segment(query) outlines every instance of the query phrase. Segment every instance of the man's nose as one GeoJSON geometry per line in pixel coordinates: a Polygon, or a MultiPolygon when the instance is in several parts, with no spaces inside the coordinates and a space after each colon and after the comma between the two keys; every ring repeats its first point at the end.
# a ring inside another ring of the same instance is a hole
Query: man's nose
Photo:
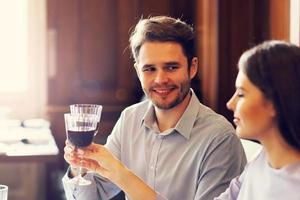
{"type": "Polygon", "coordinates": [[[162,70],[161,70],[157,72],[155,78],[155,82],[158,83],[164,83],[168,81],[168,77],[167,73],[162,70]]]}

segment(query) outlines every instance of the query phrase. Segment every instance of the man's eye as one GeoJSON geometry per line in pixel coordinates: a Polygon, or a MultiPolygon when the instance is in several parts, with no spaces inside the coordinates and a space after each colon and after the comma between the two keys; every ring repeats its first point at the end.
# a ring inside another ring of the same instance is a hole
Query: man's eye
{"type": "Polygon", "coordinates": [[[143,68],[142,71],[145,72],[150,72],[155,71],[155,68],[153,67],[145,67],[147,68],[143,68]]]}
{"type": "Polygon", "coordinates": [[[169,71],[173,71],[177,69],[179,67],[177,66],[168,66],[165,68],[169,71]]]}

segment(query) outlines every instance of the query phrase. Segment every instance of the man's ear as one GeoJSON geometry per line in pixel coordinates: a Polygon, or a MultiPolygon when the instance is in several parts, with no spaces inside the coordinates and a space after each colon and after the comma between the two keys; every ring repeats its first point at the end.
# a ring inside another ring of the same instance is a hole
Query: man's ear
{"type": "Polygon", "coordinates": [[[193,79],[197,73],[198,67],[198,60],[195,56],[194,59],[193,57],[191,61],[190,72],[190,79],[193,79]]]}
{"type": "Polygon", "coordinates": [[[136,71],[136,73],[139,79],[140,79],[140,76],[138,68],[138,64],[136,63],[134,63],[134,67],[136,71]]]}

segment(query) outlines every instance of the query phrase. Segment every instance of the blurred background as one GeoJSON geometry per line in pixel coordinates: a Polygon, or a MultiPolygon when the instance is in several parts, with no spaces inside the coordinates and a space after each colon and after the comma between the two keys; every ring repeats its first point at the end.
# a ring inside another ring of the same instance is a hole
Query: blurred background
{"type": "Polygon", "coordinates": [[[103,104],[103,110],[100,129],[95,141],[104,144],[122,110],[127,106],[140,101],[143,94],[133,66],[133,62],[128,45],[129,31],[141,17],[160,15],[166,15],[181,19],[193,25],[197,35],[197,53],[199,60],[198,76],[193,80],[192,86],[202,102],[226,117],[231,121],[232,117],[225,105],[235,89],[234,84],[237,71],[236,65],[239,57],[243,51],[265,40],[280,39],[299,44],[299,27],[300,9],[299,0],[162,0],[158,1],[148,0],[0,0],[0,158],[0,183],[10,185],[9,200],[25,199],[56,200],[65,199],[61,186],[61,178],[68,166],[63,159],[63,147],[66,139],[63,114],[69,111],[69,104],[84,103],[103,104]],[[24,155],[6,151],[13,144],[12,140],[16,142],[24,155]],[[31,153],[24,153],[23,149],[32,146],[31,153]],[[7,142],[7,137],[17,135],[17,139],[12,139],[7,142]],[[37,132],[29,139],[29,134],[37,132]]]}

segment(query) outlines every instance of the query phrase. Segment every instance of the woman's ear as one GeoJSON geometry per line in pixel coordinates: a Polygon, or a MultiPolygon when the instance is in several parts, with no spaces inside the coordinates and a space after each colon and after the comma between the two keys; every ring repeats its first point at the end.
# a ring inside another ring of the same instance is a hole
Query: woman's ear
{"type": "Polygon", "coordinates": [[[266,105],[269,111],[270,116],[275,118],[277,115],[277,113],[273,103],[271,100],[267,100],[267,101],[266,105]]]}
{"type": "Polygon", "coordinates": [[[274,117],[278,116],[277,115],[276,108],[275,110],[273,103],[272,106],[272,110],[271,115],[274,117]]]}

